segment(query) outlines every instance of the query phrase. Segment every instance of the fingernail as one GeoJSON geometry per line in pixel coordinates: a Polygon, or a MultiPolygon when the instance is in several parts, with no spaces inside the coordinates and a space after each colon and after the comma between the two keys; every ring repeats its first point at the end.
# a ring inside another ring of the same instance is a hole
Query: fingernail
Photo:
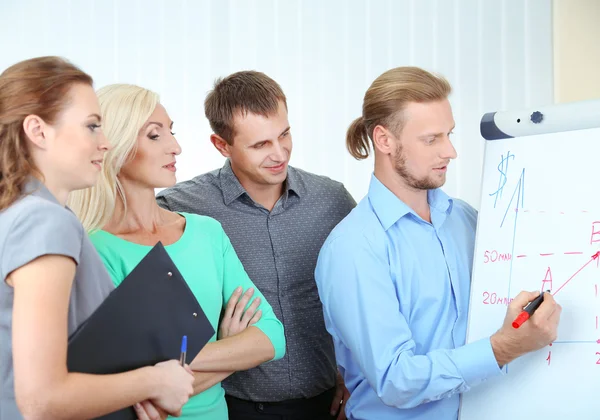
{"type": "Polygon", "coordinates": [[[141,407],[142,406],[138,403],[134,403],[136,404],[134,405],[136,409],[140,409],[141,407]]]}
{"type": "Polygon", "coordinates": [[[240,286],[236,288],[235,292],[241,292],[242,291],[242,287],[240,286]]]}

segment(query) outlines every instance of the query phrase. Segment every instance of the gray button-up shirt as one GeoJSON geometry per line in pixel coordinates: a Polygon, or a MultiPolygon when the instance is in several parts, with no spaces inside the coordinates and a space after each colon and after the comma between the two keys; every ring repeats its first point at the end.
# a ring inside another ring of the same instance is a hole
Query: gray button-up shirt
{"type": "Polygon", "coordinates": [[[285,356],[280,360],[267,363],[246,371],[237,372],[222,383],[228,395],[252,401],[274,402],[297,398],[310,398],[335,386],[336,364],[332,340],[325,328],[321,303],[314,278],[314,271],[319,251],[328,234],[350,211],[356,203],[341,183],[297,169],[289,166],[285,191],[270,212],[250,198],[231,169],[227,160],[222,168],[181,183],[158,194],[157,200],[162,207],[172,210],[207,215],[220,221],[249,276],[271,305],[276,315],[284,325],[287,346],[285,356]]]}

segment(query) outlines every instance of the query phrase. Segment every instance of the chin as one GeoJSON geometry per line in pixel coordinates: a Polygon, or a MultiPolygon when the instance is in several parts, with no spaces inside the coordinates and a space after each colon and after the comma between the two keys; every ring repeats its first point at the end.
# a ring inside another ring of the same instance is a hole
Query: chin
{"type": "Polygon", "coordinates": [[[153,183],[153,188],[168,188],[174,186],[177,182],[176,178],[174,176],[173,179],[169,180],[161,180],[157,182],[153,183]]]}

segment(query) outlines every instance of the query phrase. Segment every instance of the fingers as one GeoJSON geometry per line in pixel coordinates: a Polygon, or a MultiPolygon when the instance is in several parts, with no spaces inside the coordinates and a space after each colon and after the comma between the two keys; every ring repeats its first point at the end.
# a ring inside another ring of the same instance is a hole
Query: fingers
{"type": "Polygon", "coordinates": [[[552,325],[554,329],[556,329],[559,323],[562,310],[561,306],[557,304],[557,308],[556,309],[548,319],[548,322],[552,325]]]}
{"type": "Polygon", "coordinates": [[[262,300],[258,297],[253,300],[253,301],[251,305],[245,311],[243,316],[241,320],[241,324],[244,328],[248,326],[251,320],[254,316],[262,300]]]}
{"type": "Polygon", "coordinates": [[[340,407],[340,401],[342,400],[343,396],[343,389],[340,387],[336,387],[336,391],[333,399],[331,404],[330,411],[331,416],[333,416],[337,413],[340,407]]]}
{"type": "Polygon", "coordinates": [[[242,296],[235,307],[234,313],[232,314],[233,322],[239,322],[242,318],[245,309],[250,299],[254,293],[254,288],[249,288],[242,296]]]}
{"type": "Polygon", "coordinates": [[[242,292],[242,288],[241,286],[237,288],[236,288],[232,294],[226,306],[225,312],[223,316],[223,321],[230,321],[232,317],[235,307],[238,302],[242,292]]]}
{"type": "Polygon", "coordinates": [[[528,303],[536,298],[540,293],[539,291],[531,292],[525,291],[521,291],[512,301],[509,305],[509,307],[511,310],[520,312],[528,303]]]}
{"type": "Polygon", "coordinates": [[[194,372],[188,364],[184,364],[184,368],[189,374],[194,375],[194,372]]]}
{"type": "Polygon", "coordinates": [[[544,321],[549,319],[556,310],[558,306],[553,296],[549,293],[544,293],[543,301],[532,317],[532,320],[540,320],[544,321]]]}
{"type": "Polygon", "coordinates": [[[250,321],[248,325],[252,325],[259,321],[262,315],[262,310],[258,310],[254,315],[250,321]]]}
{"type": "Polygon", "coordinates": [[[134,404],[134,409],[136,413],[138,420],[155,420],[159,419],[157,417],[153,418],[151,418],[145,410],[142,404],[138,403],[134,404]]]}

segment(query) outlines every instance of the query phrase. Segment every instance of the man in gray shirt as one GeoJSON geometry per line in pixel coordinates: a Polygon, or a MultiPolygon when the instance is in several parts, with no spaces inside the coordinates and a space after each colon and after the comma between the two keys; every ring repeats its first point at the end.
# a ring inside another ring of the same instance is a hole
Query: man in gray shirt
{"type": "Polygon", "coordinates": [[[287,345],[285,358],[246,371],[237,372],[223,382],[227,397],[230,419],[270,419],[285,420],[345,418],[343,410],[347,393],[337,369],[332,341],[324,326],[322,308],[314,278],[314,271],[319,250],[331,230],[349,213],[356,203],[341,183],[288,166],[292,148],[292,142],[285,96],[278,83],[262,73],[244,70],[217,81],[205,101],[205,113],[213,130],[211,141],[220,153],[228,159],[222,168],[181,183],[160,193],[157,198],[160,205],[170,210],[195,213],[210,216],[221,222],[248,274],[269,302],[284,325],[287,345]]]}

